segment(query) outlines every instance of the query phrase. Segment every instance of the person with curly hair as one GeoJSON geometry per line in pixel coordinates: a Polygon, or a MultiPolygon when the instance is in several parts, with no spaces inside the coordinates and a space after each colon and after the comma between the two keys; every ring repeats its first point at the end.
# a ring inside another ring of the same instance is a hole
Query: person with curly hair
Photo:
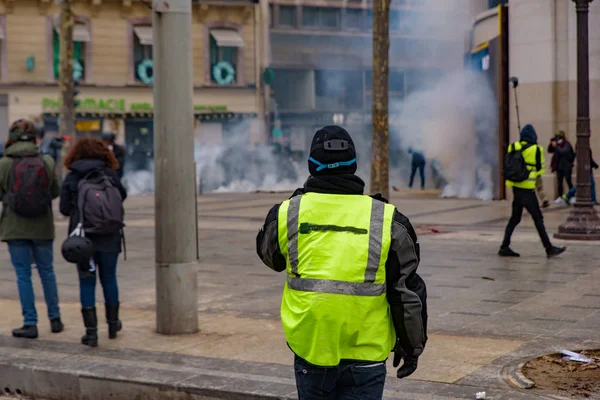
{"type": "MultiPolygon", "coordinates": [[[[121,182],[117,172],[119,164],[112,151],[101,140],[94,138],[81,138],[76,141],[66,157],[64,165],[70,171],[61,187],[60,202],[60,212],[64,215],[70,217],[69,232],[74,232],[81,220],[78,203],[80,182],[95,173],[101,174],[108,178],[113,186],[117,188],[121,195],[122,201],[126,199],[127,193],[121,182]]],[[[119,316],[119,295],[116,271],[118,258],[122,248],[122,231],[105,234],[85,234],[93,243],[95,250],[94,258],[89,262],[94,264],[99,276],[104,295],[106,318],[109,330],[109,339],[115,339],[122,326],[119,316]]],[[[80,299],[82,307],[82,312],[86,333],[82,338],[82,344],[94,347],[98,344],[95,290],[96,286],[96,273],[90,274],[80,274],[80,299]]]]}

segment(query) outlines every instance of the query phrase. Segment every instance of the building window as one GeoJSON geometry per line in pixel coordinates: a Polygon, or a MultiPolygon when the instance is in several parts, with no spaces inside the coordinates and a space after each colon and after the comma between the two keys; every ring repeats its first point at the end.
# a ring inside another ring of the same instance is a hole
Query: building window
{"type": "Polygon", "coordinates": [[[345,11],[344,28],[348,30],[360,30],[363,19],[364,14],[362,9],[351,8],[347,8],[345,11]]]}
{"type": "Polygon", "coordinates": [[[327,29],[336,29],[340,27],[341,21],[341,9],[337,8],[317,7],[303,7],[302,12],[302,25],[305,27],[327,29]]]}
{"type": "Polygon", "coordinates": [[[133,27],[134,36],[133,39],[133,64],[135,80],[147,84],[153,84],[153,44],[152,27],[149,25],[137,25],[133,27]]]}
{"type": "Polygon", "coordinates": [[[366,30],[372,30],[373,28],[373,13],[372,9],[367,9],[366,16],[363,20],[363,29],[366,30]]]}
{"type": "Polygon", "coordinates": [[[404,94],[404,73],[399,71],[389,71],[388,80],[388,89],[390,93],[390,97],[398,98],[402,98],[404,94]]]}
{"type": "Polygon", "coordinates": [[[235,29],[218,28],[220,29],[210,29],[209,55],[210,59],[210,77],[211,82],[224,86],[236,84],[240,84],[240,77],[238,73],[241,69],[239,65],[240,52],[244,44],[243,39],[235,29]]]}
{"type": "Polygon", "coordinates": [[[281,5],[279,8],[279,26],[286,27],[296,27],[296,6],[285,6],[281,5]]]}
{"type": "Polygon", "coordinates": [[[508,0],[488,0],[488,8],[494,8],[498,6],[499,5],[504,5],[508,4],[508,0]]]}
{"type": "Polygon", "coordinates": [[[316,105],[317,109],[327,111],[338,111],[360,109],[363,107],[363,83],[361,71],[321,70],[315,70],[315,89],[316,105]]]}
{"type": "Polygon", "coordinates": [[[389,30],[393,32],[398,32],[401,28],[401,13],[398,11],[390,10],[389,19],[389,30]]]}
{"type": "MultiPolygon", "coordinates": [[[[89,79],[88,68],[88,62],[89,47],[91,39],[89,27],[87,23],[77,21],[73,29],[73,78],[77,81],[84,81],[89,79]]],[[[54,79],[58,79],[60,74],[60,47],[59,22],[57,22],[54,26],[52,37],[53,55],[53,75],[54,79]]]]}

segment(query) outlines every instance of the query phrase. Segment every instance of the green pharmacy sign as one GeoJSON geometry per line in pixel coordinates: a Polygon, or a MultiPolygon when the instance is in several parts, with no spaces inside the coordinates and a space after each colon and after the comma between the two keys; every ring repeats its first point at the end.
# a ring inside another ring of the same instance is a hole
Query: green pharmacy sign
{"type": "MultiPolygon", "coordinates": [[[[77,107],[78,110],[95,111],[125,111],[125,99],[113,98],[102,99],[88,98],[83,98],[77,107]]],[[[60,111],[61,101],[49,98],[42,98],[42,107],[44,111],[51,110],[60,111]]]]}
{"type": "MultiPolygon", "coordinates": [[[[83,98],[75,109],[85,111],[126,112],[153,112],[153,104],[147,102],[127,103],[125,99],[121,98],[83,98]]],[[[61,104],[60,100],[44,97],[42,100],[42,107],[43,111],[60,111],[61,104]]],[[[194,105],[194,112],[222,112],[227,111],[227,105],[194,105]]]]}

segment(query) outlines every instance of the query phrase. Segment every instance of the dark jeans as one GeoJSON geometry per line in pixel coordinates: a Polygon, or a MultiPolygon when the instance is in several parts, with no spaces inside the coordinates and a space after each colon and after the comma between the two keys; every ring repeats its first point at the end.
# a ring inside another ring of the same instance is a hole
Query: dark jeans
{"type": "Polygon", "coordinates": [[[425,188],[425,163],[412,163],[410,180],[409,183],[409,188],[412,188],[414,182],[414,178],[416,174],[417,170],[419,170],[421,182],[421,188],[425,188]]]}
{"type": "MultiPolygon", "coordinates": [[[[94,259],[102,287],[105,301],[106,304],[114,305],[119,303],[119,297],[117,280],[116,275],[117,261],[120,253],[95,252],[94,259]]],[[[96,289],[96,274],[80,277],[80,299],[82,308],[94,307],[96,303],[95,295],[96,289]]]]}
{"type": "MultiPolygon", "coordinates": [[[[591,169],[590,174],[591,182],[590,180],[591,188],[590,186],[591,199],[594,204],[597,204],[596,192],[595,187],[595,179],[593,173],[593,169],[592,171],[591,169]]],[[[566,195],[566,199],[568,203],[569,202],[571,198],[575,196],[576,194],[576,186],[575,186],[569,190],[566,195]]]]}
{"type": "Polygon", "coordinates": [[[532,217],[539,235],[545,248],[551,247],[551,243],[545,229],[542,212],[541,212],[535,190],[517,188],[513,188],[514,197],[512,205],[512,214],[507,226],[502,247],[509,247],[510,245],[511,237],[516,227],[521,220],[524,207],[532,217]]]}
{"type": "Polygon", "coordinates": [[[299,400],[382,400],[386,376],[386,366],[384,362],[370,362],[342,361],[339,366],[327,368],[314,366],[296,355],[294,367],[299,400]]]}
{"type": "Polygon", "coordinates": [[[24,321],[24,325],[36,325],[38,321],[35,305],[35,296],[31,278],[32,272],[32,257],[33,259],[41,280],[47,307],[48,318],[52,320],[60,317],[59,302],[56,278],[53,269],[53,240],[48,240],[44,241],[38,240],[7,240],[11,260],[16,272],[17,282],[24,321]]]}
{"type": "Polygon", "coordinates": [[[558,185],[558,195],[559,197],[563,196],[564,192],[563,184],[562,184],[564,179],[565,180],[567,184],[569,190],[573,188],[572,179],[572,170],[557,170],[556,173],[558,185]]]}

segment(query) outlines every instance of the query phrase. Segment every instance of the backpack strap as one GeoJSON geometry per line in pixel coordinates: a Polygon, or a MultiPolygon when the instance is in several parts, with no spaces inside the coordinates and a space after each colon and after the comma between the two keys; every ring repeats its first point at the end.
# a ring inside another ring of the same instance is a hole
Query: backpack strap
{"type": "Polygon", "coordinates": [[[87,180],[99,171],[93,170],[84,175],[80,180],[78,184],[78,201],[79,223],[80,228],[81,226],[81,231],[84,232],[83,228],[84,222],[84,215],[83,210],[85,203],[85,199],[87,194],[87,190],[83,192],[79,192],[83,182],[87,180]]]}
{"type": "Polygon", "coordinates": [[[124,259],[126,262],[127,258],[126,242],[124,230],[122,227],[120,231],[121,235],[122,241],[124,253],[124,259]]]}
{"type": "Polygon", "coordinates": [[[541,154],[539,145],[527,143],[529,144],[525,145],[521,148],[521,152],[523,152],[533,146],[536,146],[536,162],[535,164],[527,163],[526,165],[536,168],[537,172],[541,170],[541,154]]]}

